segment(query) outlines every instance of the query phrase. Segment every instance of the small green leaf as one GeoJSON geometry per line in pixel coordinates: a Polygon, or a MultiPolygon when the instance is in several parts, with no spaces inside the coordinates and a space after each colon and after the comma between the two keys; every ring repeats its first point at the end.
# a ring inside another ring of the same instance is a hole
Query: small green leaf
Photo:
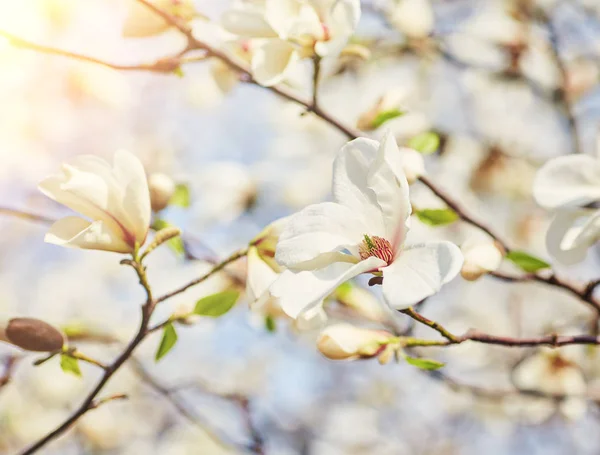
{"type": "Polygon", "coordinates": [[[170,323],[164,326],[163,335],[159,346],[155,356],[155,360],[157,362],[165,356],[175,345],[178,339],[177,333],[172,323],[170,323]]]}
{"type": "Polygon", "coordinates": [[[440,139],[439,135],[433,132],[424,132],[410,139],[408,143],[408,147],[412,148],[423,154],[431,154],[438,150],[440,143],[440,139]]]}
{"type": "Polygon", "coordinates": [[[173,71],[173,74],[180,78],[182,78],[184,77],[184,73],[181,67],[177,66],[173,71]]]}
{"type": "Polygon", "coordinates": [[[195,306],[194,313],[203,316],[218,317],[228,312],[235,304],[239,296],[239,292],[235,291],[224,291],[203,298],[198,301],[195,306]]]}
{"type": "Polygon", "coordinates": [[[379,113],[372,122],[372,128],[376,129],[382,126],[386,122],[394,118],[400,117],[405,113],[396,108],[393,109],[387,110],[379,113]]]}
{"type": "Polygon", "coordinates": [[[444,209],[426,209],[414,211],[421,222],[428,225],[433,226],[441,226],[450,224],[458,220],[459,218],[458,214],[450,208],[444,209]]]}
{"type": "Polygon", "coordinates": [[[178,184],[173,195],[170,200],[169,205],[175,205],[181,207],[186,208],[190,206],[190,194],[188,186],[185,184],[178,184]]]}
{"type": "Polygon", "coordinates": [[[521,251],[511,251],[506,255],[506,259],[510,260],[512,262],[517,266],[526,272],[530,273],[534,273],[540,270],[545,269],[550,267],[550,264],[525,252],[521,251]]]}
{"type": "Polygon", "coordinates": [[[444,366],[445,364],[432,359],[410,357],[405,355],[404,357],[405,361],[411,365],[424,370],[436,370],[444,366]]]}
{"type": "Polygon", "coordinates": [[[61,358],[60,363],[61,368],[65,373],[69,373],[81,378],[82,374],[79,365],[78,360],[66,354],[61,354],[61,358]]]}
{"type": "Polygon", "coordinates": [[[265,327],[267,330],[268,331],[272,333],[276,331],[276,322],[274,318],[272,316],[268,315],[265,319],[265,327]]]}

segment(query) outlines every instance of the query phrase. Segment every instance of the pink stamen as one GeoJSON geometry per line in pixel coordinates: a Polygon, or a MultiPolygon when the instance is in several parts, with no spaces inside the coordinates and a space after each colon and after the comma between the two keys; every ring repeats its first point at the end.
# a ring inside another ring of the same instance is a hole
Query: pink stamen
{"type": "Polygon", "coordinates": [[[376,257],[386,262],[388,265],[393,262],[394,256],[394,252],[391,243],[387,240],[381,237],[375,236],[369,237],[365,235],[365,241],[362,242],[359,247],[359,252],[361,260],[364,260],[370,257],[376,257]]]}

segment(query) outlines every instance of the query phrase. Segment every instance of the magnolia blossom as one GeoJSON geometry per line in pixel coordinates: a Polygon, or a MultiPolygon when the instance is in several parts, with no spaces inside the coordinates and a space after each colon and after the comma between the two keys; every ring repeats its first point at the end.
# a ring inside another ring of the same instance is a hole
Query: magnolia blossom
{"type": "Polygon", "coordinates": [[[600,200],[600,160],[596,157],[581,155],[570,155],[556,158],[549,161],[537,173],[533,189],[535,199],[541,206],[557,211],[547,233],[546,243],[549,253],[563,264],[573,264],[581,261],[585,258],[587,249],[597,241],[600,235],[600,210],[584,207],[589,204],[600,200]]]}
{"type": "Polygon", "coordinates": [[[160,211],[167,207],[176,190],[176,186],[172,178],[166,174],[156,172],[158,173],[153,173],[148,176],[148,181],[152,210],[156,212],[160,211]]]}
{"type": "Polygon", "coordinates": [[[461,250],[464,256],[464,263],[461,272],[461,276],[468,281],[473,281],[485,274],[497,270],[500,266],[502,262],[504,254],[504,250],[501,246],[490,240],[481,241],[469,239],[461,245],[461,250]]]}
{"type": "Polygon", "coordinates": [[[68,247],[109,251],[121,253],[132,253],[144,243],[149,228],[151,212],[149,191],[143,164],[130,152],[120,151],[115,154],[113,166],[97,156],[86,155],[77,157],[69,163],[62,166],[62,173],[48,177],[40,183],[39,188],[45,195],[81,214],[88,219],[75,216],[66,217],[54,223],[45,237],[46,242],[68,247]]]}
{"type": "Polygon", "coordinates": [[[459,273],[463,261],[459,248],[450,242],[440,241],[414,245],[405,244],[411,210],[407,181],[403,171],[400,153],[393,137],[388,134],[380,145],[377,141],[361,138],[350,142],[340,151],[335,160],[333,174],[333,201],[312,205],[292,216],[281,234],[276,253],[276,260],[287,268],[271,287],[272,294],[279,298],[283,310],[293,318],[319,306],[322,299],[347,280],[364,273],[373,274],[383,281],[383,297],[391,307],[398,309],[406,308],[435,293],[459,273]]]}
{"type": "Polygon", "coordinates": [[[435,19],[433,10],[429,0],[401,0],[393,3],[395,4],[388,14],[389,20],[392,25],[401,32],[410,38],[424,38],[431,34],[435,23],[435,19]]]}
{"type": "MultiPolygon", "coordinates": [[[[558,406],[559,411],[566,417],[573,419],[580,417],[586,411],[586,401],[580,396],[585,394],[587,388],[583,372],[580,367],[569,358],[554,350],[545,348],[520,363],[514,371],[513,379],[517,387],[527,390],[535,390],[550,395],[570,395],[571,397],[560,402],[558,406]]],[[[537,408],[537,420],[543,420],[551,416],[555,409],[553,403],[548,402],[548,406],[537,408]]]]}
{"type": "Polygon", "coordinates": [[[361,328],[345,323],[339,323],[328,327],[322,331],[317,342],[317,347],[322,354],[327,357],[334,360],[349,360],[364,357],[372,357],[380,353],[385,347],[388,342],[394,339],[394,335],[386,331],[361,328]]]}
{"type": "Polygon", "coordinates": [[[282,81],[299,60],[315,56],[326,57],[338,55],[342,50],[355,29],[360,17],[360,0],[266,0],[253,2],[241,2],[223,16],[223,25],[228,31],[245,39],[256,40],[251,63],[253,75],[261,85],[270,86],[282,81]]]}
{"type": "MultiPolygon", "coordinates": [[[[162,17],[145,5],[136,0],[130,0],[130,4],[128,14],[122,29],[122,34],[124,37],[137,38],[154,36],[164,32],[171,27],[162,17]]],[[[194,6],[193,0],[152,0],[151,3],[160,9],[184,21],[190,21],[197,16],[194,6]]]]}

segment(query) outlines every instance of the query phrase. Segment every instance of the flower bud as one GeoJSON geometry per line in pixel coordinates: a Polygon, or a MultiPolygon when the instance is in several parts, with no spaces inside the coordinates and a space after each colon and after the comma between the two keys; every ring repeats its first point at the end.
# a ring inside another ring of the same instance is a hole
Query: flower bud
{"type": "Polygon", "coordinates": [[[176,186],[172,179],[164,173],[153,173],[148,177],[148,181],[152,210],[156,212],[160,211],[167,207],[172,197],[175,192],[176,186]]]}
{"type": "Polygon", "coordinates": [[[417,39],[424,38],[430,35],[433,30],[435,20],[433,10],[429,0],[400,0],[390,13],[389,20],[394,27],[409,38],[413,38],[417,39]]]}
{"type": "Polygon", "coordinates": [[[414,149],[406,147],[401,147],[400,149],[402,166],[409,184],[414,183],[419,177],[425,173],[425,165],[423,155],[414,149]]]}
{"type": "Polygon", "coordinates": [[[340,323],[329,326],[322,331],[317,342],[317,349],[326,357],[333,360],[350,360],[360,358],[368,358],[378,355],[385,347],[387,343],[393,341],[394,337],[391,333],[381,330],[376,330],[361,328],[345,323],[340,323]]]}
{"type": "Polygon", "coordinates": [[[335,296],[339,303],[351,309],[363,317],[372,321],[381,322],[385,321],[388,317],[383,305],[372,293],[361,287],[353,285],[348,281],[336,289],[335,296]]]}
{"type": "Polygon", "coordinates": [[[40,352],[46,352],[58,350],[62,348],[65,342],[64,335],[57,329],[45,322],[34,318],[15,318],[10,320],[4,330],[4,333],[6,341],[25,350],[40,352]]]}
{"type": "Polygon", "coordinates": [[[489,241],[481,241],[467,240],[461,247],[464,258],[464,262],[461,271],[461,276],[466,280],[473,281],[487,273],[497,270],[503,260],[504,250],[500,245],[495,242],[489,241]]]}
{"type": "Polygon", "coordinates": [[[400,113],[404,113],[405,109],[403,107],[404,102],[408,95],[408,93],[403,89],[393,89],[384,93],[371,108],[362,114],[357,121],[357,127],[364,131],[370,131],[378,128],[379,126],[377,120],[380,115],[389,111],[396,110],[400,113]]]}

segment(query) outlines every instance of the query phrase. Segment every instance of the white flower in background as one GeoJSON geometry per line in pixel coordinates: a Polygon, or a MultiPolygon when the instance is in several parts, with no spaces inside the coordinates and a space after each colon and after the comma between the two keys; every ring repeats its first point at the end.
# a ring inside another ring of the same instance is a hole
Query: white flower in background
{"type": "Polygon", "coordinates": [[[78,212],[88,219],[71,216],[62,219],[54,223],[45,237],[46,242],[68,247],[109,251],[124,253],[132,253],[144,243],[148,232],[151,213],[149,191],[144,168],[138,158],[128,152],[120,151],[115,154],[113,166],[97,156],[86,155],[77,157],[67,164],[63,164],[61,174],[48,177],[39,184],[40,191],[52,199],[78,212]]]}
{"type": "Polygon", "coordinates": [[[464,257],[464,262],[461,271],[461,276],[468,281],[473,281],[485,274],[497,270],[500,266],[502,262],[504,254],[502,248],[494,242],[489,240],[481,241],[469,239],[460,246],[464,257]]]}
{"type": "Polygon", "coordinates": [[[331,293],[341,284],[363,273],[372,273],[383,278],[383,294],[386,301],[393,309],[406,308],[435,293],[459,273],[462,263],[462,256],[458,247],[450,242],[440,241],[408,246],[405,243],[411,209],[406,178],[403,171],[400,153],[393,137],[388,134],[381,144],[376,141],[362,138],[349,142],[338,154],[334,162],[333,179],[333,202],[326,202],[309,206],[291,217],[280,238],[276,253],[276,260],[287,268],[271,287],[272,294],[280,299],[281,308],[293,318],[319,306],[323,298],[331,293]]]}
{"type": "Polygon", "coordinates": [[[543,207],[557,211],[546,235],[546,243],[548,252],[560,262],[568,265],[582,261],[585,257],[588,248],[597,242],[600,235],[600,210],[584,207],[587,205],[600,200],[600,160],[596,157],[581,155],[570,155],[556,158],[549,161],[539,170],[534,181],[533,192],[537,203],[543,207]]]}
{"type": "MultiPolygon", "coordinates": [[[[219,59],[215,58],[211,60],[210,73],[221,92],[228,93],[240,82],[240,73],[234,69],[228,64],[219,59]]],[[[251,41],[232,41],[221,44],[221,48],[230,55],[247,64],[251,64],[252,52],[251,41]]]]}
{"type": "Polygon", "coordinates": [[[388,19],[395,28],[409,38],[424,38],[430,35],[433,30],[435,22],[435,16],[431,4],[429,0],[395,0],[392,7],[388,12],[388,19]]]}
{"type": "Polygon", "coordinates": [[[321,57],[329,57],[339,55],[357,26],[360,16],[360,0],[266,0],[262,2],[240,2],[224,15],[222,22],[226,30],[241,37],[256,40],[251,62],[252,74],[261,85],[270,86],[283,81],[299,60],[317,55],[321,57]]]}
{"type": "MultiPolygon", "coordinates": [[[[122,36],[130,38],[138,38],[154,36],[162,33],[172,27],[162,17],[140,2],[136,0],[129,0],[129,10],[122,31],[122,36]]],[[[197,17],[197,13],[195,9],[193,0],[151,0],[151,3],[160,9],[184,21],[188,22],[197,17]]]]}
{"type": "Polygon", "coordinates": [[[340,323],[329,326],[322,331],[317,341],[317,348],[325,357],[335,360],[352,360],[352,359],[373,357],[379,353],[385,348],[386,342],[394,339],[394,335],[386,331],[361,328],[345,323],[340,323]]]}
{"type": "MultiPolygon", "coordinates": [[[[558,405],[558,409],[566,417],[573,419],[580,417],[585,413],[586,403],[583,397],[587,388],[583,372],[579,366],[570,359],[557,351],[549,348],[543,348],[538,352],[522,361],[513,372],[513,380],[516,386],[521,389],[538,391],[550,395],[572,395],[573,397],[562,400],[558,405]]],[[[549,417],[554,411],[554,406],[547,407],[545,412],[540,412],[536,419],[543,420],[549,417]]]]}
{"type": "Polygon", "coordinates": [[[156,212],[160,211],[167,207],[176,190],[176,186],[172,178],[166,174],[157,172],[149,175],[148,180],[152,210],[156,212]]]}
{"type": "MultiPolygon", "coordinates": [[[[266,316],[276,317],[286,316],[279,304],[279,299],[271,295],[269,288],[284,269],[274,260],[275,250],[279,237],[289,218],[285,217],[275,221],[265,228],[251,243],[247,256],[247,269],[246,294],[250,304],[250,308],[257,313],[266,316]]],[[[315,327],[321,325],[327,317],[322,307],[318,306],[314,311],[306,312],[296,320],[296,327],[302,330],[315,327]]]]}
{"type": "Polygon", "coordinates": [[[409,147],[400,147],[399,150],[401,157],[402,166],[408,183],[412,184],[419,179],[419,177],[425,174],[425,164],[423,154],[409,147]]]}

